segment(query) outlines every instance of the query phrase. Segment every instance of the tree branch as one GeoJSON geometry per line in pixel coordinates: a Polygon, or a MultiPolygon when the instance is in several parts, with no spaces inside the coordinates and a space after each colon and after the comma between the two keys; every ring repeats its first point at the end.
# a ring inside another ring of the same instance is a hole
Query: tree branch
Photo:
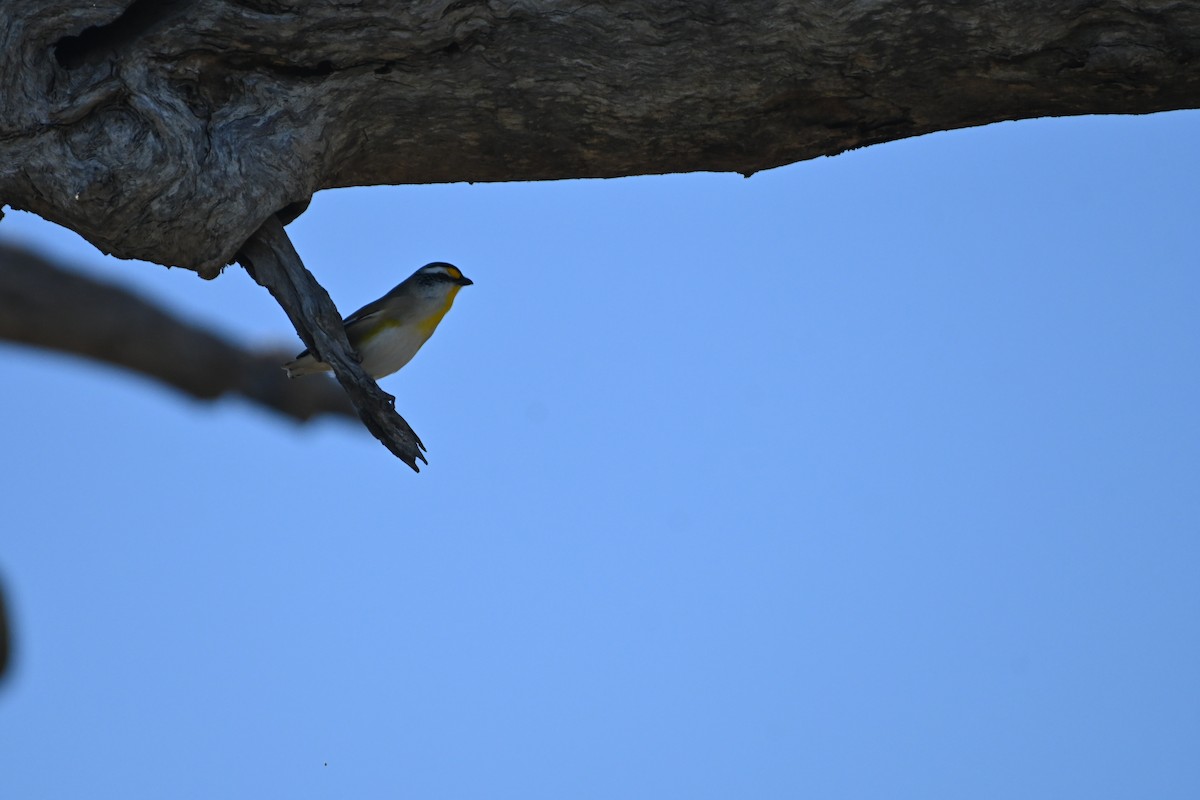
{"type": "Polygon", "coordinates": [[[323,414],[350,416],[354,413],[342,390],[330,380],[289,381],[280,366],[292,353],[246,351],[211,332],[182,320],[124,289],[58,268],[53,263],[22,248],[0,242],[0,339],[77,355],[129,369],[200,399],[211,400],[232,392],[272,410],[301,421],[323,414]]]}
{"type": "Polygon", "coordinates": [[[0,684],[5,679],[10,669],[12,660],[12,639],[10,622],[4,596],[4,586],[0,583],[0,684]]]}
{"type": "Polygon", "coordinates": [[[292,3],[267,0],[44,0],[7,4],[0,20],[0,200],[75,229],[107,253],[188,267],[213,278],[266,218],[326,187],[373,184],[580,178],[709,170],[749,172],[933,131],[1039,116],[1099,113],[1139,113],[1200,106],[1200,3],[1171,0],[844,0],[741,0],[732,3],[685,0],[363,0],[353,3],[292,3]]]}
{"type": "Polygon", "coordinates": [[[428,463],[422,453],[424,446],[408,424],[394,409],[394,397],[382,390],[364,371],[346,336],[341,317],[327,292],[304,266],[279,220],[272,215],[246,242],[237,257],[251,276],[274,296],[307,346],[332,368],[366,427],[390,451],[415,471],[419,471],[417,460],[428,463]]]}

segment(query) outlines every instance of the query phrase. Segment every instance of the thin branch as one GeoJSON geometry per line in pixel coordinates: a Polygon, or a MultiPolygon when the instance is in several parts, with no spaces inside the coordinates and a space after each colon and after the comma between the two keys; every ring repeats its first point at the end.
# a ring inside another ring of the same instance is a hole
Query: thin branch
{"type": "Polygon", "coordinates": [[[394,397],[382,390],[363,370],[346,336],[341,317],[327,292],[304,266],[278,218],[272,214],[246,242],[238,255],[238,260],[251,276],[274,296],[307,346],[332,368],[366,427],[390,451],[415,471],[419,471],[417,460],[428,463],[422,453],[424,446],[408,424],[394,409],[394,397]]]}
{"type": "Polygon", "coordinates": [[[200,399],[212,400],[232,392],[301,422],[322,414],[352,416],[354,412],[342,391],[330,380],[288,381],[280,366],[293,353],[248,351],[203,328],[184,321],[127,290],[61,268],[26,249],[9,244],[0,244],[0,339],[89,358],[132,370],[200,399]]]}

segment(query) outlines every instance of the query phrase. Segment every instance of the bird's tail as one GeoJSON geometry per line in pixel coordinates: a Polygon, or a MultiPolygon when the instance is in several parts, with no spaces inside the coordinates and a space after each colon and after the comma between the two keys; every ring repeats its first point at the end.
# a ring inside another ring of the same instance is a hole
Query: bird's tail
{"type": "Polygon", "coordinates": [[[306,351],[294,360],[282,365],[289,378],[294,378],[317,373],[330,371],[330,367],[326,364],[318,360],[310,352],[306,351]]]}

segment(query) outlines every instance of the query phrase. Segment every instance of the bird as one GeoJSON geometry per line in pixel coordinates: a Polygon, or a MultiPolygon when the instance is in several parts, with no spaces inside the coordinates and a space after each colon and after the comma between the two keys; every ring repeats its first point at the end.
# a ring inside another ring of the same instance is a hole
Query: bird
{"type": "MultiPolygon", "coordinates": [[[[457,266],[444,262],[433,262],[423,266],[380,298],[368,304],[344,319],[343,324],[350,343],[360,356],[363,369],[375,380],[394,373],[406,365],[431,336],[451,306],[460,288],[474,284],[457,266]]],[[[283,366],[289,378],[330,371],[331,367],[307,349],[283,366]]]]}

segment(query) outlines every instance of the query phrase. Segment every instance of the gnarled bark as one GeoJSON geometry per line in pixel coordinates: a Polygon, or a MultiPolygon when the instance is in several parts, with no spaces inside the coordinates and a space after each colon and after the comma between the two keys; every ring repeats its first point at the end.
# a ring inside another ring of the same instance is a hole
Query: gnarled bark
{"type": "Polygon", "coordinates": [[[753,171],[895,138],[1013,118],[1090,113],[1139,113],[1200,105],[1200,4],[1175,0],[994,0],[984,3],[961,0],[742,0],[738,2],[526,0],[366,0],[354,4],[276,0],[47,0],[22,4],[8,1],[0,20],[0,200],[75,229],[106,252],[190,268],[213,277],[272,213],[304,203],[319,188],[365,184],[548,179],[707,170],[753,171]]]}

